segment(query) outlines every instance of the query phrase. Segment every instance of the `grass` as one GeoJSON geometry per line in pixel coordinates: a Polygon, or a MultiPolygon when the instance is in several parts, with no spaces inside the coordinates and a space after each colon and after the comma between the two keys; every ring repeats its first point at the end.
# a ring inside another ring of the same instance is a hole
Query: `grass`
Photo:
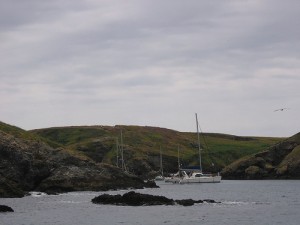
{"type": "MultiPolygon", "coordinates": [[[[98,152],[105,155],[103,159],[106,162],[114,162],[117,154],[116,147],[116,141],[121,142],[120,134],[122,129],[124,148],[128,157],[135,158],[147,158],[151,155],[155,155],[159,156],[161,146],[164,157],[165,156],[177,159],[178,149],[179,147],[181,161],[186,164],[197,164],[199,160],[198,154],[197,137],[196,133],[180,132],[163,128],[135,126],[117,126],[113,127],[105,126],[95,126],[77,127],[67,127],[40,129],[31,131],[32,134],[38,135],[52,142],[57,143],[76,152],[79,146],[83,147],[94,154],[98,152]],[[98,140],[102,145],[101,149],[94,144],[90,144],[98,140]]],[[[239,137],[231,135],[221,134],[208,134],[201,135],[200,140],[202,150],[203,166],[209,167],[214,163],[216,167],[221,168],[242,157],[248,155],[264,150],[270,146],[282,140],[281,138],[263,137],[239,137]]]]}
{"type": "Polygon", "coordinates": [[[0,120],[0,130],[4,132],[12,135],[16,137],[22,138],[28,140],[33,139],[37,139],[37,137],[36,136],[31,134],[32,133],[27,132],[24,130],[15,126],[10,125],[2,122],[0,120]]]}

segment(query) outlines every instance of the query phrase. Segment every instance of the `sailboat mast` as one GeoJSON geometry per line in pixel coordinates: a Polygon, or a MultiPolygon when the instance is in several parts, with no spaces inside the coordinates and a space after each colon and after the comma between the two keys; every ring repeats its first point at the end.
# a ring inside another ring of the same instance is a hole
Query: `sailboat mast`
{"type": "Polygon", "coordinates": [[[201,160],[202,162],[201,155],[201,147],[200,142],[199,127],[198,122],[197,113],[195,113],[196,119],[197,133],[198,143],[199,157],[199,164],[200,168],[199,168],[202,173],[202,164],[201,160]]]}
{"type": "Polygon", "coordinates": [[[161,174],[163,177],[163,170],[162,157],[162,150],[160,145],[160,162],[161,174]]]}
{"type": "Polygon", "coordinates": [[[116,145],[117,159],[117,164],[116,162],[118,168],[119,166],[119,147],[118,138],[116,138],[116,145]]]}
{"type": "Polygon", "coordinates": [[[122,170],[124,171],[125,170],[124,161],[124,151],[123,144],[123,140],[122,129],[121,132],[121,152],[122,166],[122,170]]]}
{"type": "Polygon", "coordinates": [[[178,146],[178,171],[180,171],[180,164],[179,151],[179,144],[178,146]]]}

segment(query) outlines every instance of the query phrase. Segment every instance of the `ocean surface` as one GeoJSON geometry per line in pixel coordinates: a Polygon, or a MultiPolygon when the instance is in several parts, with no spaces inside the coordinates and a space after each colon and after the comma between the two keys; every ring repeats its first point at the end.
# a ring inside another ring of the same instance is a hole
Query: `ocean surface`
{"type": "MultiPolygon", "coordinates": [[[[128,206],[120,206],[98,205],[91,203],[91,199],[105,192],[75,192],[56,195],[48,195],[37,193],[32,193],[32,195],[22,198],[0,199],[0,204],[8,205],[16,211],[12,213],[0,213],[0,225],[7,225],[98,225],[121,224],[131,225],[138,224],[148,225],[153,224],[189,224],[210,224],[251,225],[255,224],[266,225],[284,224],[287,225],[296,225],[300,224],[300,180],[241,181],[224,180],[218,184],[172,184],[161,182],[157,183],[161,188],[136,190],[138,192],[156,195],[161,195],[175,199],[184,199],[191,198],[195,200],[204,199],[211,199],[222,202],[217,204],[211,204],[207,203],[190,206],[140,206],[136,207],[128,206]]],[[[112,191],[104,193],[116,194],[128,192],[126,191],[112,191]]]]}

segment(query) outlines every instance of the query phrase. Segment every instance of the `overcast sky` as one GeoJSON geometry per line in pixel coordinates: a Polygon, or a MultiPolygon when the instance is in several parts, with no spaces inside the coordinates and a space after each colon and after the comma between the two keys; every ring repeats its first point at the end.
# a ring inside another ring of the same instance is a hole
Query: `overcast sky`
{"type": "Polygon", "coordinates": [[[296,0],[251,0],[247,1],[215,0],[118,0],[53,0],[49,1],[31,0],[0,0],[0,121],[20,127],[27,130],[57,126],[82,125],[128,125],[157,126],[182,131],[196,132],[195,113],[198,113],[199,123],[203,132],[210,132],[249,136],[290,136],[300,131],[300,1],[296,0]],[[273,111],[280,108],[289,108],[282,111],[273,111]]]}

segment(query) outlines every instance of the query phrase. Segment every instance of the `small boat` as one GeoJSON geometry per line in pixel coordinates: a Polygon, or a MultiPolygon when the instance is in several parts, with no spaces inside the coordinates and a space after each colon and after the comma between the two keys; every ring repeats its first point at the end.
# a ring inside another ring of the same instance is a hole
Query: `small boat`
{"type": "Polygon", "coordinates": [[[198,140],[199,160],[199,169],[195,170],[189,170],[189,175],[187,172],[188,170],[182,169],[180,169],[181,175],[179,179],[180,180],[175,179],[172,181],[169,182],[184,184],[187,183],[220,183],[221,181],[221,177],[219,174],[219,172],[217,175],[209,174],[204,174],[202,171],[202,164],[201,159],[202,161],[201,154],[200,140],[199,131],[199,127],[198,122],[197,115],[196,113],[196,118],[197,132],[198,140]]]}

